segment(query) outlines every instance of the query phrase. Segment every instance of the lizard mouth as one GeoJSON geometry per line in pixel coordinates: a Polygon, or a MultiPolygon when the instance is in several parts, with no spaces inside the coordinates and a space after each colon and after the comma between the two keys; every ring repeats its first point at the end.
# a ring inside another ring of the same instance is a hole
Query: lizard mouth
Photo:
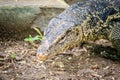
{"type": "Polygon", "coordinates": [[[47,60],[47,55],[44,55],[37,53],[37,55],[36,55],[39,60],[43,61],[47,60]]]}
{"type": "Polygon", "coordinates": [[[39,47],[37,51],[37,54],[36,55],[39,60],[43,61],[47,60],[48,55],[47,50],[48,48],[44,45],[43,45],[39,47]]]}
{"type": "Polygon", "coordinates": [[[48,41],[46,40],[44,40],[41,44],[37,51],[36,57],[40,60],[43,61],[47,60],[48,54],[47,50],[49,49],[50,45],[48,41]]]}

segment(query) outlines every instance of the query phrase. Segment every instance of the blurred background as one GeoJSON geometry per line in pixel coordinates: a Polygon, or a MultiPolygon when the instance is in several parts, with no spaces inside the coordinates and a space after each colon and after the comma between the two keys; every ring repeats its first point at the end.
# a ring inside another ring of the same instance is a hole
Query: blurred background
{"type": "Polygon", "coordinates": [[[9,40],[9,38],[20,40],[24,39],[24,38],[30,34],[35,35],[36,35],[36,32],[30,27],[39,27],[41,32],[43,32],[45,28],[46,28],[48,24],[51,19],[59,14],[66,9],[71,5],[79,1],[83,1],[81,0],[0,0],[0,40],[9,40]]]}

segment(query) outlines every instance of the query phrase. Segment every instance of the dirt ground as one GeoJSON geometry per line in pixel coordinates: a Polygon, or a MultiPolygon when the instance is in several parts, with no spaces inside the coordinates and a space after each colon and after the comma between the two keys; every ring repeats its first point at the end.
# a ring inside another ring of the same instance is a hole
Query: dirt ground
{"type": "MultiPolygon", "coordinates": [[[[12,41],[5,41],[7,42],[1,41],[0,42],[0,80],[120,80],[120,62],[118,61],[114,61],[107,59],[101,57],[96,55],[90,54],[93,53],[90,48],[89,44],[86,44],[82,47],[76,47],[73,49],[61,54],[61,55],[54,56],[52,59],[48,59],[48,60],[44,62],[37,59],[36,56],[36,52],[37,48],[33,46],[26,42],[22,41],[14,41],[10,40],[12,41]]],[[[39,46],[39,44],[36,44],[36,46],[39,46]]]]}
{"type": "MultiPolygon", "coordinates": [[[[106,59],[98,55],[95,55],[93,48],[90,44],[85,44],[81,47],[76,47],[71,50],[69,50],[65,52],[55,56],[51,59],[49,59],[44,62],[37,59],[36,56],[37,47],[39,46],[39,42],[36,42],[36,47],[33,46],[27,42],[22,41],[8,38],[6,41],[4,37],[4,39],[0,39],[0,80],[120,80],[120,63],[119,61],[115,61],[108,59],[106,59]]],[[[105,41],[107,40],[101,40],[99,41],[94,42],[96,43],[100,43],[106,45],[108,45],[112,43],[105,41]]],[[[70,0],[71,2],[68,4],[72,4],[74,1],[74,0],[70,0]]],[[[79,1],[80,0],[76,0],[75,1],[79,1]]]]}

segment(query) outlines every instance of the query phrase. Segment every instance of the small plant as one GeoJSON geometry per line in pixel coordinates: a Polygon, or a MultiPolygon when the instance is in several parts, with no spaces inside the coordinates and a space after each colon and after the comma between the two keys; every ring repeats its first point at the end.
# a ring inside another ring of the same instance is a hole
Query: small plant
{"type": "Polygon", "coordinates": [[[35,46],[34,41],[42,41],[43,37],[43,36],[39,29],[37,28],[32,28],[40,35],[37,35],[33,37],[30,35],[28,35],[30,36],[26,38],[23,40],[31,43],[31,44],[35,46]]]}
{"type": "Polygon", "coordinates": [[[24,41],[30,42],[32,44],[35,42],[33,41],[39,40],[39,36],[38,35],[34,37],[33,38],[30,34],[29,37],[25,38],[24,41]]]}
{"type": "Polygon", "coordinates": [[[16,55],[17,54],[13,53],[10,55],[12,59],[16,59],[16,55]]]}

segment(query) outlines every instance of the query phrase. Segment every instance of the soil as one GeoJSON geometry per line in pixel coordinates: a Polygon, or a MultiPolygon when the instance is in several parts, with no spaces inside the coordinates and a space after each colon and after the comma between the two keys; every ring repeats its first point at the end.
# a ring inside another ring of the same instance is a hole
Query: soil
{"type": "MultiPolygon", "coordinates": [[[[36,42],[36,47],[26,42],[22,41],[15,41],[9,40],[11,41],[0,41],[0,80],[120,80],[120,62],[118,61],[111,61],[113,60],[103,58],[97,55],[94,55],[92,49],[92,48],[89,44],[85,44],[81,47],[76,47],[71,50],[69,50],[65,52],[55,56],[51,59],[49,59],[45,61],[41,61],[36,58],[36,51],[38,46],[39,46],[38,42],[36,42]]],[[[102,40],[102,43],[104,43],[104,40],[102,40]]],[[[99,43],[101,42],[100,40],[99,43]]]]}
{"type": "MultiPolygon", "coordinates": [[[[98,55],[95,55],[95,53],[93,50],[94,47],[87,43],[86,43],[79,47],[79,46],[60,54],[55,56],[51,59],[49,59],[45,61],[41,61],[36,58],[36,52],[40,42],[35,42],[35,46],[32,45],[27,42],[22,41],[24,40],[11,39],[10,37],[5,39],[0,39],[0,80],[120,80],[120,63],[119,61],[115,61],[108,59],[102,57],[98,55]]],[[[98,40],[100,41],[93,42],[91,43],[97,44],[101,44],[104,46],[111,46],[111,44],[109,41],[103,40],[98,40]]],[[[73,1],[75,0],[70,0],[73,1]]],[[[6,34],[8,33],[3,33],[6,34]]]]}

